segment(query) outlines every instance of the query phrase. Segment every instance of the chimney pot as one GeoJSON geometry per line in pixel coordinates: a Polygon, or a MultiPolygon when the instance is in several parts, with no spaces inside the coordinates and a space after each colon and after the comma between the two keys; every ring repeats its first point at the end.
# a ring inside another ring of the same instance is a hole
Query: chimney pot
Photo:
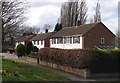
{"type": "Polygon", "coordinates": [[[46,28],[45,33],[48,33],[48,29],[47,30],[46,28]]]}

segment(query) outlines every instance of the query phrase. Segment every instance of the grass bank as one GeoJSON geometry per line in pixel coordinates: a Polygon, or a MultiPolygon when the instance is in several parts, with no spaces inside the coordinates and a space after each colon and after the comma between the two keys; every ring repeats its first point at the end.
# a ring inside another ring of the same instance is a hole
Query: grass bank
{"type": "Polygon", "coordinates": [[[0,71],[2,74],[3,75],[2,80],[5,81],[64,81],[68,80],[68,78],[61,75],[57,72],[53,71],[48,71],[50,70],[43,69],[39,67],[33,66],[26,63],[18,62],[17,62],[13,60],[7,59],[3,59],[2,62],[2,70],[0,71]]]}

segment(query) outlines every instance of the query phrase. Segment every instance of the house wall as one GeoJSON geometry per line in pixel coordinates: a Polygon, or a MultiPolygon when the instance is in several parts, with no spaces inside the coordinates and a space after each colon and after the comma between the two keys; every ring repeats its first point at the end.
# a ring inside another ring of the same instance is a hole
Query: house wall
{"type": "Polygon", "coordinates": [[[34,45],[34,41],[32,41],[33,45],[40,49],[43,48],[44,48],[44,40],[40,41],[39,40],[39,45],[37,44],[37,40],[35,44],[34,45]],[[41,43],[42,41],[42,45],[41,43]]]}
{"type": "Polygon", "coordinates": [[[50,39],[48,38],[44,40],[46,41],[45,42],[44,47],[50,47],[50,39]]]}
{"type": "Polygon", "coordinates": [[[115,36],[102,24],[98,24],[97,26],[93,28],[84,35],[84,44],[83,48],[95,48],[93,47],[101,45],[108,46],[114,46],[115,42],[114,41],[115,36]],[[105,38],[105,43],[103,44],[101,44],[101,38],[105,38]]]}
{"type": "Polygon", "coordinates": [[[67,44],[62,43],[64,44],[52,44],[52,39],[50,39],[50,46],[51,48],[55,48],[68,49],[82,49],[82,37],[80,37],[80,43],[78,43],[80,44],[76,43],[72,44],[74,43],[70,44],[66,43],[67,44]]]}

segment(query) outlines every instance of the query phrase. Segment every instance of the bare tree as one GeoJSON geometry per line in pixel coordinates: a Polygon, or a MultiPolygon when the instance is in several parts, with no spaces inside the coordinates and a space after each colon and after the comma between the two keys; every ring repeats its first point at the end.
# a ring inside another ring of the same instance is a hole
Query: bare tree
{"type": "Polygon", "coordinates": [[[101,15],[100,8],[100,4],[98,0],[95,10],[94,21],[94,22],[98,22],[101,21],[101,15]]]}
{"type": "Polygon", "coordinates": [[[79,15],[79,19],[78,17],[79,22],[78,25],[81,25],[86,23],[87,17],[87,13],[88,9],[86,3],[86,1],[85,0],[81,0],[80,4],[79,15]]]}
{"type": "Polygon", "coordinates": [[[23,26],[25,18],[24,14],[26,13],[26,9],[28,8],[28,4],[25,2],[20,1],[16,0],[7,0],[7,2],[1,1],[1,5],[0,5],[2,8],[2,12],[1,10],[2,16],[2,40],[4,45],[7,41],[8,44],[12,44],[12,42],[11,41],[15,38],[16,34],[21,27],[23,26]]]}
{"type": "Polygon", "coordinates": [[[85,0],[82,0],[79,4],[79,0],[71,0],[73,1],[70,0],[69,1],[62,4],[61,11],[61,22],[63,27],[69,27],[78,25],[83,24],[86,22],[87,14],[86,16],[87,12],[87,8],[85,0]]]}
{"type": "Polygon", "coordinates": [[[38,34],[40,32],[40,28],[33,26],[35,27],[28,26],[24,26],[24,28],[22,28],[20,32],[23,34],[38,34]]]}
{"type": "Polygon", "coordinates": [[[95,20],[91,18],[90,20],[90,24],[91,23],[95,22],[92,20],[95,20]]]}
{"type": "Polygon", "coordinates": [[[68,12],[69,14],[68,7],[68,2],[66,2],[62,4],[61,9],[61,15],[60,19],[61,17],[61,22],[63,26],[64,27],[68,27],[70,25],[68,24],[69,22],[68,18],[69,20],[68,12]]]}

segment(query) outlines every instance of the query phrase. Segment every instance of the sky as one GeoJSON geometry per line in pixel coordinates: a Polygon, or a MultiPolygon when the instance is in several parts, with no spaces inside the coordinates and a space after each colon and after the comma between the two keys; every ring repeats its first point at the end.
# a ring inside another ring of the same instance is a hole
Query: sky
{"type": "MultiPolygon", "coordinates": [[[[41,31],[42,33],[44,29],[43,28],[45,24],[49,24],[51,26],[50,31],[53,31],[54,29],[55,24],[57,23],[58,19],[60,16],[60,12],[62,3],[66,2],[67,1],[69,0],[59,0],[61,1],[57,0],[27,0],[29,1],[30,9],[29,7],[29,12],[27,14],[28,20],[26,22],[27,25],[36,27],[41,28],[41,31]]],[[[100,5],[101,7],[100,12],[101,10],[101,18],[103,23],[104,23],[115,35],[118,30],[118,4],[119,0],[99,0],[100,5]]],[[[93,18],[93,16],[95,13],[95,7],[98,0],[86,0],[87,5],[88,9],[88,13],[87,14],[88,16],[87,21],[88,19],[87,23],[89,23],[91,18],[93,18]]]]}

